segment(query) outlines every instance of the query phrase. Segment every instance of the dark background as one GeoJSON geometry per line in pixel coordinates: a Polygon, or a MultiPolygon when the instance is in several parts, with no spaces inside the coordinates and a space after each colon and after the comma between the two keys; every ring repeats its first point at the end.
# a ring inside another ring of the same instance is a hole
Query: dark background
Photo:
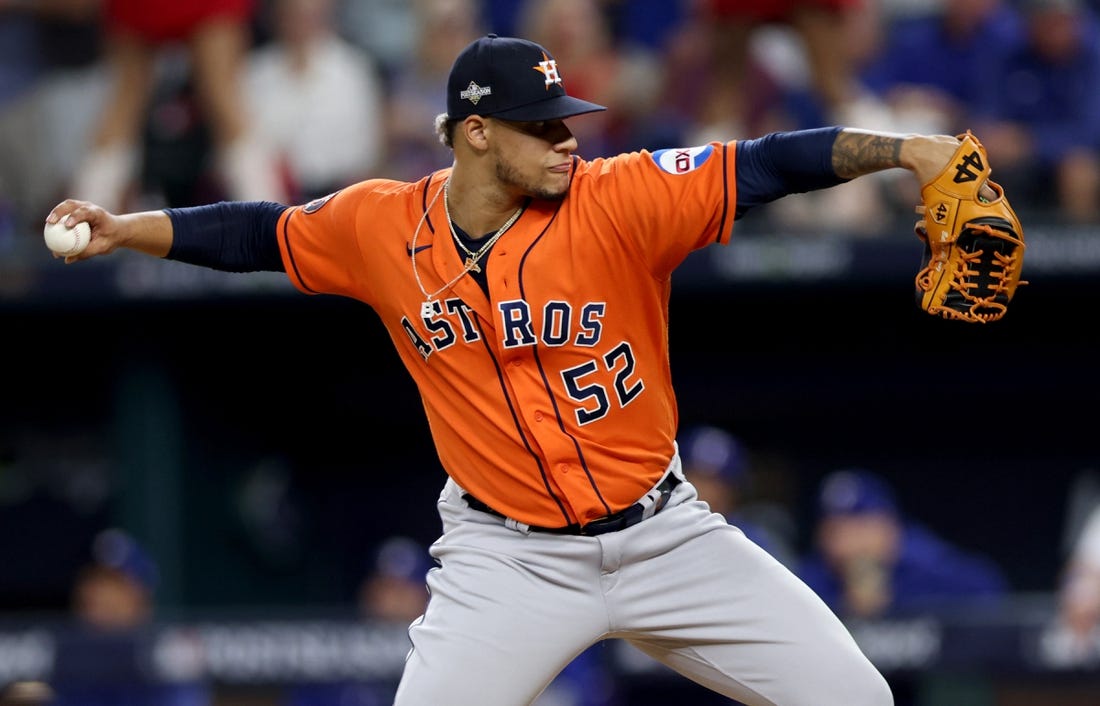
{"type": "MultiPolygon", "coordinates": [[[[389,535],[405,534],[429,543],[440,529],[433,504],[445,477],[435,458],[418,396],[373,311],[352,301],[286,292],[263,296],[216,296],[143,302],[97,298],[8,302],[0,308],[8,365],[0,416],[0,488],[0,603],[15,609],[62,609],[72,574],[92,533],[105,526],[125,525],[159,553],[166,585],[160,600],[177,608],[341,603],[350,600],[373,546],[389,535]]],[[[683,424],[717,423],[737,433],[773,473],[773,490],[798,518],[802,542],[808,541],[816,481],[830,470],[851,465],[874,469],[895,483],[904,510],[964,547],[991,555],[1004,567],[1016,591],[1047,591],[1057,582],[1071,482],[1096,462],[1097,376],[1094,314],[1100,299],[1090,277],[1038,276],[1020,290],[1005,320],[978,326],[932,318],[915,307],[909,279],[727,284],[676,287],[671,303],[671,357],[683,424]]]]}

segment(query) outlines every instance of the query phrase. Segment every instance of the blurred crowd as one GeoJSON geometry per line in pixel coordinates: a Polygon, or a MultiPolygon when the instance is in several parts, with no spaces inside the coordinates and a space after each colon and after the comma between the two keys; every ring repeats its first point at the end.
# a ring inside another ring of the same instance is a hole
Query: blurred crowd
{"type": "MultiPolygon", "coordinates": [[[[195,0],[0,0],[0,250],[37,227],[57,199],[72,195],[124,210],[204,203],[224,198],[303,202],[372,175],[413,180],[451,160],[432,132],[433,117],[444,110],[443,81],[458,50],[484,32],[523,35],[553,51],[571,94],[609,106],[609,111],[572,122],[584,157],[762,135],[769,131],[837,124],[880,129],[958,134],[971,128],[989,150],[995,173],[1019,210],[1074,224],[1100,222],[1100,38],[1096,0],[415,0],[195,0]]],[[[910,220],[917,187],[899,170],[822,192],[791,197],[761,209],[767,224],[796,232],[877,235],[893,216],[910,220]]]]}
{"type": "MultiPolygon", "coordinates": [[[[951,536],[909,511],[891,479],[875,470],[847,466],[829,471],[809,485],[810,513],[800,514],[782,461],[719,426],[704,424],[683,428],[678,441],[685,476],[696,487],[698,498],[795,573],[847,623],[940,616],[982,616],[1007,607],[1016,590],[1005,569],[967,537],[951,536]]],[[[142,543],[122,528],[109,527],[94,535],[74,570],[70,593],[71,633],[59,640],[50,682],[0,684],[0,703],[24,706],[206,706],[221,703],[216,686],[196,675],[168,681],[153,675],[126,646],[139,643],[160,618],[158,561],[142,543]]],[[[1067,498],[1065,545],[1058,574],[1049,577],[1051,601],[1044,638],[1053,656],[1069,666],[1090,665],[1100,656],[1100,472],[1089,470],[1080,473],[1067,498]]],[[[437,566],[425,542],[396,534],[377,538],[364,557],[360,573],[346,596],[345,620],[381,630],[398,628],[402,633],[429,608],[428,574],[437,566]]],[[[599,642],[580,654],[551,684],[533,706],[619,706],[658,703],[631,689],[630,680],[616,679],[612,660],[649,661],[641,652],[617,654],[599,642]]],[[[273,706],[380,706],[391,703],[397,686],[396,674],[374,672],[338,679],[292,681],[266,690],[263,703],[273,706]]],[[[720,699],[709,703],[737,706],[736,702],[720,699]]],[[[649,670],[666,669],[652,662],[649,670]]],[[[912,703],[899,695],[898,704],[912,703]]]]}

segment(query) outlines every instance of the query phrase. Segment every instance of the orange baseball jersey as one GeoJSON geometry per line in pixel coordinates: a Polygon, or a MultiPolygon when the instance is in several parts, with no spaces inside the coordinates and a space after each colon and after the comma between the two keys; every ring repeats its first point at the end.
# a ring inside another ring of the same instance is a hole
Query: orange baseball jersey
{"type": "Polygon", "coordinates": [[[441,463],[456,483],[496,510],[529,526],[557,527],[592,521],[633,504],[661,478],[673,455],[678,413],[669,370],[668,313],[671,274],[690,252],[714,242],[728,244],[736,205],[734,143],[713,143],[697,147],[625,154],[589,162],[574,156],[570,191],[561,202],[533,201],[485,258],[489,298],[473,278],[462,274],[464,262],[449,231],[441,193],[451,170],[440,170],[414,183],[375,178],[282,213],[278,233],[281,252],[289,277],[300,291],[348,296],[370,305],[381,319],[419,391],[441,463]]]}

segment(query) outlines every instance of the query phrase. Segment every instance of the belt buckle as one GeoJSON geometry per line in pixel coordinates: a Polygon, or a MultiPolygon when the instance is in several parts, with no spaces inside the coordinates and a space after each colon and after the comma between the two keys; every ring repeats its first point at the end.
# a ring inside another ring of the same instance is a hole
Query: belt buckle
{"type": "Polygon", "coordinates": [[[679,479],[670,473],[657,487],[659,493],[652,506],[652,512],[647,513],[646,508],[642,503],[638,502],[615,514],[598,519],[581,526],[577,533],[584,536],[593,536],[628,528],[659,513],[666,505],[674,489],[679,483],[679,479]]]}
{"type": "Polygon", "coordinates": [[[595,536],[627,528],[635,523],[628,522],[628,512],[636,506],[632,506],[618,513],[598,519],[579,527],[578,534],[584,536],[595,536]]]}

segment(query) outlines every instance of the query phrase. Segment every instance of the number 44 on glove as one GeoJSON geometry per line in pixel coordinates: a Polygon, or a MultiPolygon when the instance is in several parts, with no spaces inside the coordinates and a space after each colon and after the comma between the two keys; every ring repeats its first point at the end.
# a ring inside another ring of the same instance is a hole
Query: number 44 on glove
{"type": "Polygon", "coordinates": [[[916,211],[924,217],[915,225],[915,232],[925,245],[922,268],[915,278],[918,305],[927,313],[948,319],[979,323],[986,323],[1003,318],[1018,286],[1028,283],[1020,279],[1025,247],[1021,223],[1005,197],[1002,187],[988,179],[991,171],[985,149],[970,131],[959,136],[961,144],[944,170],[921,188],[922,203],[916,211]],[[991,200],[981,196],[982,185],[987,185],[995,195],[991,200]]]}

